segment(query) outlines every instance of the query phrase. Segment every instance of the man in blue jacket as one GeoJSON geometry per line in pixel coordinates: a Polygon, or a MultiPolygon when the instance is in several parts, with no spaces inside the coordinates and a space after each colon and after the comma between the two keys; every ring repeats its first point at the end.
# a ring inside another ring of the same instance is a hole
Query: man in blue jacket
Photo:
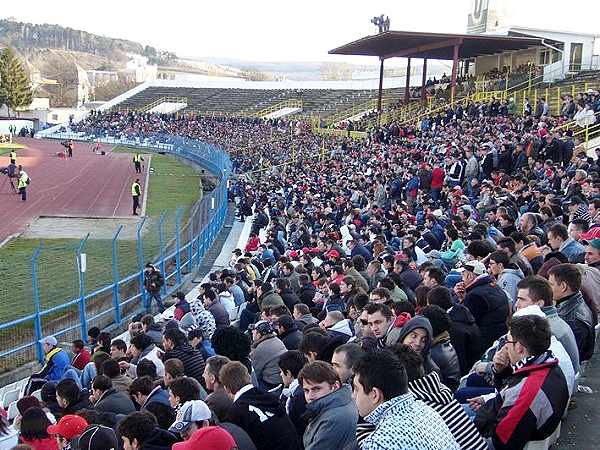
{"type": "Polygon", "coordinates": [[[359,244],[356,240],[352,239],[347,242],[347,245],[351,252],[351,257],[353,258],[358,255],[362,255],[365,260],[368,264],[373,258],[372,253],[363,245],[359,244]]]}
{"type": "Polygon", "coordinates": [[[67,353],[62,348],[58,347],[58,343],[55,337],[51,336],[48,336],[41,341],[45,355],[45,362],[41,372],[37,373],[37,377],[46,379],[48,381],[60,381],[64,374],[65,370],[70,364],[70,359],[67,353]]]}
{"type": "Polygon", "coordinates": [[[58,341],[52,336],[48,336],[40,341],[45,354],[44,365],[41,371],[31,376],[25,389],[26,394],[28,395],[40,388],[48,381],[52,381],[57,382],[61,380],[67,367],[70,366],[70,359],[68,355],[62,348],[58,347],[58,341]]]}

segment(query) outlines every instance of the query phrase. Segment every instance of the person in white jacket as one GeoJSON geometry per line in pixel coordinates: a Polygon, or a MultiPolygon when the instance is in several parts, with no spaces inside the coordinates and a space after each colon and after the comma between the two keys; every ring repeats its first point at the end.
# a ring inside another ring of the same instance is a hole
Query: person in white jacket
{"type": "Polygon", "coordinates": [[[577,106],[577,111],[573,119],[576,121],[577,126],[584,128],[593,125],[596,121],[595,114],[590,104],[586,104],[584,107],[580,105],[577,106]]]}
{"type": "MultiPolygon", "coordinates": [[[[553,334],[551,337],[551,343],[549,348],[553,354],[559,361],[558,365],[562,370],[566,380],[569,395],[572,396],[575,386],[575,379],[576,375],[570,358],[564,347],[553,334]]],[[[513,317],[525,316],[526,315],[535,315],[541,317],[546,318],[545,314],[538,305],[530,305],[525,307],[517,309],[513,315],[513,317]]]]}
{"type": "Polygon", "coordinates": [[[160,356],[161,356],[162,351],[155,345],[150,337],[144,334],[140,334],[132,338],[128,352],[134,357],[131,362],[122,361],[118,363],[122,369],[126,369],[128,374],[132,379],[137,377],[136,371],[138,363],[145,359],[152,361],[155,364],[157,376],[163,377],[165,372],[163,363],[160,356]]]}
{"type": "Polygon", "coordinates": [[[232,293],[228,290],[227,286],[223,283],[222,283],[217,286],[219,300],[222,305],[227,312],[231,321],[235,321],[237,318],[237,309],[235,304],[235,300],[232,293]]]}

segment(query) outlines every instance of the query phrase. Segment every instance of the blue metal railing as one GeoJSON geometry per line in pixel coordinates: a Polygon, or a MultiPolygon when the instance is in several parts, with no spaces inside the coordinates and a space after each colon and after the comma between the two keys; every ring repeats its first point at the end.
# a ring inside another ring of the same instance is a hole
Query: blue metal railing
{"type": "MultiPolygon", "coordinates": [[[[5,344],[0,349],[0,358],[10,358],[34,348],[38,360],[42,363],[44,356],[40,340],[49,333],[58,338],[79,328],[82,339],[86,340],[88,324],[96,322],[101,318],[104,324],[120,324],[140,311],[142,307],[148,311],[150,307],[143,285],[143,271],[146,262],[143,251],[144,239],[142,231],[145,221],[145,217],[137,224],[137,270],[123,277],[119,275],[117,241],[123,227],[119,226],[112,240],[112,283],[86,294],[86,273],[82,268],[82,257],[88,237],[81,241],[76,251],[79,288],[79,298],[67,298],[59,305],[44,309],[41,308],[39,280],[39,260],[44,248],[41,244],[34,252],[31,258],[31,281],[34,311],[26,316],[0,324],[0,332],[11,332],[12,344],[9,349],[5,344]],[[79,322],[74,321],[57,330],[44,330],[44,319],[76,307],[79,313],[79,322]],[[101,296],[110,296],[113,300],[101,303],[108,308],[90,314],[87,309],[91,301],[101,296]],[[30,326],[33,321],[33,338],[25,338],[20,343],[14,339],[20,329],[30,326]],[[134,292],[123,298],[121,288],[136,285],[134,292]],[[132,308],[134,301],[139,307],[132,308]],[[131,312],[124,315],[125,308],[131,312]]],[[[187,232],[182,231],[183,210],[178,209],[176,217],[175,235],[164,238],[162,228],[163,214],[159,220],[159,251],[153,263],[162,270],[166,281],[175,280],[170,288],[162,293],[168,295],[181,285],[183,272],[190,272],[202,262],[203,257],[223,226],[227,210],[227,183],[232,167],[230,159],[224,151],[213,145],[178,136],[154,134],[142,137],[115,138],[97,134],[93,135],[66,132],[54,134],[48,137],[59,139],[92,140],[112,144],[142,147],[183,158],[205,168],[219,178],[216,188],[194,206],[188,220],[187,232]],[[192,225],[193,221],[197,221],[196,234],[192,225]],[[170,252],[166,242],[171,242],[170,252]]]]}

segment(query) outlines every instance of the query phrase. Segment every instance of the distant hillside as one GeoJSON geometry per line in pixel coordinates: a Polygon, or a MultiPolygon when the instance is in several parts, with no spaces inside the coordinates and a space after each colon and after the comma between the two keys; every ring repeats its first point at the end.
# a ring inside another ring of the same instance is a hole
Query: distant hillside
{"type": "MultiPolygon", "coordinates": [[[[145,47],[136,42],[121,39],[117,39],[96,35],[83,31],[52,24],[35,24],[18,22],[2,18],[0,22],[0,44],[18,49],[47,48],[83,52],[106,57],[120,59],[123,53],[144,54],[145,47]]],[[[149,47],[147,51],[156,50],[149,47]]]]}
{"type": "Polygon", "coordinates": [[[127,40],[107,37],[53,24],[39,24],[25,23],[9,19],[0,19],[0,48],[8,46],[13,47],[24,61],[25,65],[31,76],[35,89],[35,96],[49,97],[51,106],[73,106],[77,103],[78,65],[85,71],[92,70],[115,71],[119,73],[119,80],[110,82],[110,89],[102,94],[103,86],[97,86],[98,90],[95,94],[90,93],[92,99],[107,100],[109,96],[117,95],[133,87],[131,77],[124,76],[127,62],[131,59],[131,55],[146,56],[149,64],[175,64],[176,57],[174,53],[157,51],[154,47],[127,40]]]}

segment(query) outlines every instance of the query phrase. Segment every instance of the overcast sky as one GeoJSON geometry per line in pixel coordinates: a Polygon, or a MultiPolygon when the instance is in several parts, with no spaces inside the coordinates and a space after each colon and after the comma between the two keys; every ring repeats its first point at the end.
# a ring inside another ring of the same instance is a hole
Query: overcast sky
{"type": "MultiPolygon", "coordinates": [[[[28,2],[3,1],[0,13],[3,17],[12,17],[22,21],[38,23],[53,23],[107,36],[129,39],[154,46],[161,49],[174,51],[181,56],[210,56],[265,61],[306,61],[343,60],[356,63],[376,63],[373,58],[341,57],[328,56],[326,51],[376,31],[369,18],[382,13],[389,15],[392,30],[402,30],[464,33],[472,0],[428,0],[424,1],[404,0],[304,0],[300,1],[278,0],[239,1],[227,0],[101,0],[96,2],[65,0],[32,0],[28,2]]],[[[513,0],[498,1],[490,0],[492,4],[503,3],[499,7],[511,16],[510,24],[549,29],[600,33],[597,23],[600,13],[600,2],[589,0],[513,0]],[[565,20],[570,7],[573,19],[565,20]],[[583,7],[585,14],[578,13],[577,6],[583,7]]]]}

